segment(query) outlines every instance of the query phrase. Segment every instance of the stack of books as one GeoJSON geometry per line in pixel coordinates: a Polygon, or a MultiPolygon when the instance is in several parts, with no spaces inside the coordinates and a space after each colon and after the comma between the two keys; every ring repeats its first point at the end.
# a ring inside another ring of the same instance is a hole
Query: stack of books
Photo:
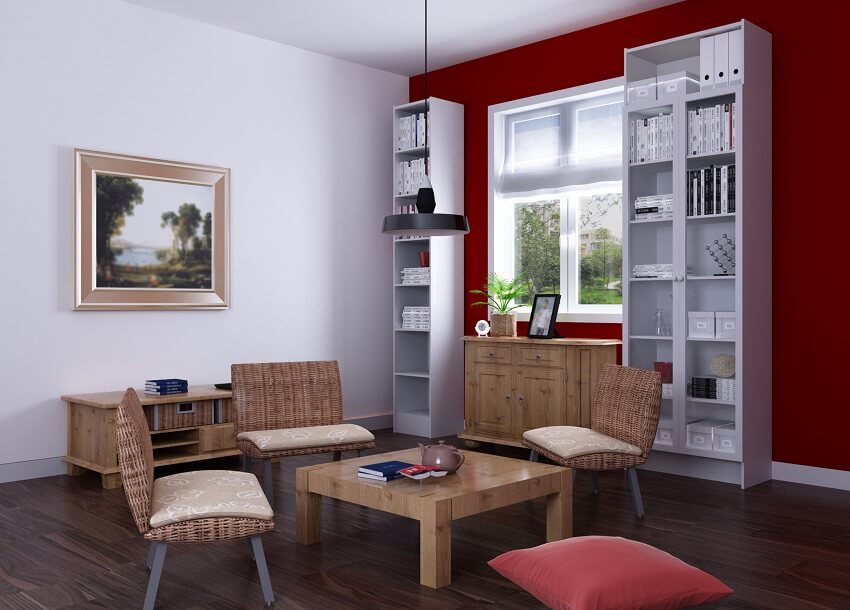
{"type": "Polygon", "coordinates": [[[734,102],[702,108],[698,108],[688,111],[688,152],[690,156],[730,151],[735,149],[736,104],[734,102]]]}
{"type": "Polygon", "coordinates": [[[662,383],[662,399],[673,399],[673,384],[662,383]]]}
{"type": "Polygon", "coordinates": [[[672,199],[672,194],[664,194],[660,195],[637,197],[634,203],[635,213],[635,221],[671,220],[673,216],[672,199]]]}
{"type": "Polygon", "coordinates": [[[413,464],[400,461],[387,461],[378,463],[361,466],[358,471],[357,478],[379,481],[390,481],[403,476],[398,471],[413,466],[413,464]]]}
{"type": "Polygon", "coordinates": [[[663,113],[657,116],[630,121],[629,130],[629,163],[638,163],[659,161],[672,159],[673,153],[673,122],[672,115],[663,113]]]}
{"type": "Polygon", "coordinates": [[[417,194],[425,176],[429,172],[427,159],[423,158],[409,161],[403,161],[398,163],[396,195],[406,195],[417,194]]]}
{"type": "Polygon", "coordinates": [[[430,285],[430,267],[415,267],[411,268],[402,268],[402,285],[430,285]]]}
{"type": "Polygon", "coordinates": [[[166,395],[184,393],[188,392],[188,382],[184,379],[160,379],[156,380],[145,380],[145,394],[166,395]]]}
{"type": "Polygon", "coordinates": [[[732,213],[736,212],[736,168],[735,164],[715,166],[711,164],[709,167],[696,170],[689,170],[687,174],[687,216],[697,216],[732,213]]]}
{"type": "Polygon", "coordinates": [[[426,131],[428,128],[428,116],[423,112],[410,115],[404,116],[398,118],[398,131],[397,150],[407,150],[424,146],[426,141],[426,131]]]}
{"type": "Polygon", "coordinates": [[[402,313],[402,329],[411,330],[430,330],[430,307],[426,306],[405,306],[402,313]]]}
{"type": "Polygon", "coordinates": [[[694,376],[691,381],[692,391],[693,398],[699,398],[728,401],[735,401],[736,396],[735,385],[735,380],[731,378],[706,377],[694,376]]]}
{"type": "Polygon", "coordinates": [[[633,278],[652,278],[671,279],[673,275],[673,264],[647,264],[643,265],[633,265],[633,278]]]}

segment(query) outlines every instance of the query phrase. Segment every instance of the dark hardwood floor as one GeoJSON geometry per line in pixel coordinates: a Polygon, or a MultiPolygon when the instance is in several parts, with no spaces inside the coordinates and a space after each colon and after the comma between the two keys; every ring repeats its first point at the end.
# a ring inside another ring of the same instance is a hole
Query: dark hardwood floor
{"type": "MultiPolygon", "coordinates": [[[[574,534],[616,535],[649,543],[717,576],[736,592],[714,608],[829,609],[850,608],[850,493],[774,481],[742,492],[735,486],[649,472],[639,473],[647,514],[643,521],[635,518],[624,477],[617,473],[601,475],[601,494],[591,495],[589,478],[580,474],[575,484],[574,534]]],[[[410,520],[325,499],[323,543],[308,548],[294,543],[294,467],[330,460],[328,455],[286,459],[276,474],[277,531],[263,537],[278,608],[329,609],[356,608],[542,608],[541,604],[490,569],[485,563],[502,552],[544,543],[544,500],[533,501],[453,522],[451,586],[435,591],[418,585],[418,524],[410,520]]],[[[147,579],[145,565],[147,546],[134,527],[122,490],[101,490],[98,476],[69,477],[62,476],[0,485],[0,608],[31,609],[78,608],[140,608],[147,579]]],[[[170,545],[159,591],[158,609],[261,608],[263,604],[257,576],[245,542],[206,545],[170,545]]],[[[416,438],[379,431],[376,452],[415,446],[416,438]]],[[[238,459],[204,464],[210,468],[238,468],[238,459]]],[[[499,453],[526,459],[525,451],[501,448],[499,453]]]]}

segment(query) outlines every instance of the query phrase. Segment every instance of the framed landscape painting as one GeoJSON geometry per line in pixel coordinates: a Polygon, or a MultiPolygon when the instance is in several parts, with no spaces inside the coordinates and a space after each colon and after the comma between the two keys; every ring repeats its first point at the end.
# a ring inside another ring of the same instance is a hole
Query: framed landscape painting
{"type": "Polygon", "coordinates": [[[75,310],[137,309],[227,309],[229,305],[229,169],[75,149],[75,310]]]}

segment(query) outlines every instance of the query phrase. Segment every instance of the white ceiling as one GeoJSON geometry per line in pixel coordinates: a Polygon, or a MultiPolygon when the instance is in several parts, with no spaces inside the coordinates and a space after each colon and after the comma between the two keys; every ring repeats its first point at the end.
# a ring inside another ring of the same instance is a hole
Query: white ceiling
{"type": "MultiPolygon", "coordinates": [[[[125,0],[135,4],[407,76],[424,72],[424,0],[125,0]]],[[[680,0],[428,0],[428,70],[447,66],[673,3],[680,0]]]]}

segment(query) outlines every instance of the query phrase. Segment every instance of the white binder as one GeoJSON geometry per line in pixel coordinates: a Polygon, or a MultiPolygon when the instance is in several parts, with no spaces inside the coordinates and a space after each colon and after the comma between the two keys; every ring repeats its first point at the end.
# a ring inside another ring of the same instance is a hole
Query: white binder
{"type": "Polygon", "coordinates": [[[714,86],[714,37],[707,37],[700,39],[700,83],[701,89],[712,89],[714,86]]]}
{"type": "Polygon", "coordinates": [[[729,33],[722,33],[714,36],[714,64],[715,84],[716,88],[729,85],[729,33]]]}
{"type": "Polygon", "coordinates": [[[741,83],[743,79],[743,33],[741,29],[737,29],[729,32],[729,52],[728,56],[729,62],[729,84],[735,84],[741,83]]]}

